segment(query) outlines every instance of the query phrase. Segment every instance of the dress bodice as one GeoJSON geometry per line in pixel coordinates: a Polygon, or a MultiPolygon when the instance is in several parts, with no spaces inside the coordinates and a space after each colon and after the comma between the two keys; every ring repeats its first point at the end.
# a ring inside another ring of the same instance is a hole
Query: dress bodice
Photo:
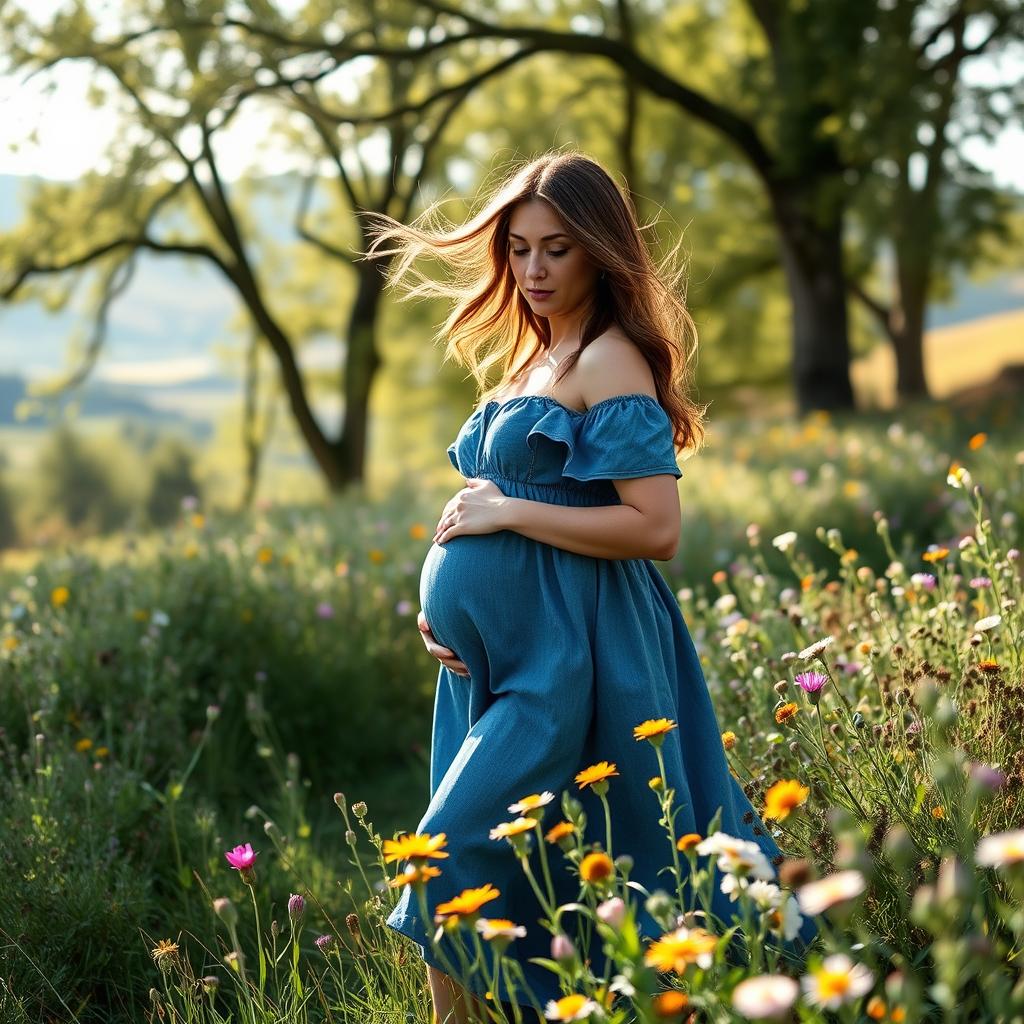
{"type": "Polygon", "coordinates": [[[620,503],[613,480],[663,474],[682,475],[676,461],[671,420],[657,400],[641,392],[610,397],[583,411],[573,410],[547,395],[528,394],[486,403],[469,416],[447,450],[452,466],[464,476],[493,480],[505,494],[562,504],[599,505],[620,503]]]}

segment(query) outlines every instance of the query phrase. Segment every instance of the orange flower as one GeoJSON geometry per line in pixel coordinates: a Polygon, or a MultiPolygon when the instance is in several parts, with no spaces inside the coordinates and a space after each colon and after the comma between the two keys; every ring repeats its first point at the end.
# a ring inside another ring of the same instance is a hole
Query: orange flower
{"type": "Polygon", "coordinates": [[[886,1006],[885,1002],[881,997],[874,995],[869,999],[865,1005],[865,1012],[872,1020],[882,1020],[886,1014],[886,1006]]]}
{"type": "Polygon", "coordinates": [[[389,863],[403,859],[445,858],[450,855],[446,852],[442,852],[441,848],[446,844],[446,833],[442,832],[434,836],[426,833],[420,834],[406,834],[395,840],[385,839],[382,844],[385,863],[389,863]]]}
{"type": "Polygon", "coordinates": [[[441,874],[440,869],[428,864],[418,866],[414,865],[387,883],[390,887],[397,888],[406,884],[418,885],[427,882],[430,878],[437,877],[441,874]]]}
{"type": "Polygon", "coordinates": [[[808,787],[804,786],[796,780],[780,780],[771,786],[765,794],[766,803],[763,817],[779,820],[784,820],[794,810],[805,803],[810,791],[808,787]]]}
{"type": "Polygon", "coordinates": [[[261,564],[269,564],[273,559],[273,552],[271,548],[265,546],[258,548],[257,555],[257,561],[261,564]]]}
{"type": "Polygon", "coordinates": [[[380,564],[384,562],[386,558],[386,553],[379,549],[370,549],[368,552],[368,556],[371,562],[375,564],[380,564]]]}
{"type": "Polygon", "coordinates": [[[653,1008],[655,1016],[660,1019],[672,1018],[681,1014],[690,1003],[687,994],[677,990],[669,990],[658,993],[653,1000],[653,1008]]]}
{"type": "Polygon", "coordinates": [[[545,835],[546,841],[553,844],[564,837],[573,834],[575,827],[569,821],[561,821],[551,828],[545,835]]]}
{"type": "Polygon", "coordinates": [[[983,672],[988,673],[1000,672],[1000,667],[999,662],[993,659],[985,659],[978,662],[976,667],[983,672]]]}
{"type": "Polygon", "coordinates": [[[501,894],[490,882],[481,887],[466,889],[458,896],[441,904],[436,905],[435,912],[440,915],[471,916],[477,914],[484,904],[497,898],[501,894]]]}
{"type": "Polygon", "coordinates": [[[933,550],[924,552],[921,556],[922,560],[934,563],[940,561],[948,556],[950,552],[948,548],[940,547],[933,550]]]}
{"type": "Polygon", "coordinates": [[[933,818],[938,819],[944,819],[946,815],[943,805],[940,804],[933,807],[931,811],[933,818]]]}
{"type": "Polygon", "coordinates": [[[728,574],[723,570],[717,570],[712,577],[712,582],[717,585],[720,585],[726,582],[728,578],[728,574]]]}
{"type": "Polygon", "coordinates": [[[662,737],[677,726],[675,722],[666,718],[650,719],[634,727],[633,734],[636,740],[640,740],[649,739],[653,737],[662,737]]]}
{"type": "Polygon", "coordinates": [[[978,449],[984,445],[987,439],[987,434],[984,432],[978,432],[971,437],[968,442],[968,446],[972,451],[978,449]]]}
{"type": "Polygon", "coordinates": [[[519,817],[510,822],[505,822],[501,823],[490,830],[489,835],[490,839],[500,839],[520,835],[527,832],[533,831],[536,824],[536,819],[525,817],[519,817]]]}
{"type": "Polygon", "coordinates": [[[417,540],[425,538],[427,534],[427,527],[423,524],[418,523],[411,526],[410,525],[409,532],[410,537],[417,540]]]}
{"type": "Polygon", "coordinates": [[[779,708],[775,713],[775,720],[777,724],[781,724],[792,718],[798,713],[799,709],[798,705],[794,702],[788,702],[779,708]]]}
{"type": "Polygon", "coordinates": [[[702,836],[697,833],[687,833],[680,837],[676,844],[678,850],[684,853],[695,846],[702,841],[702,836]]]}
{"type": "Polygon", "coordinates": [[[728,730],[721,734],[723,745],[726,750],[730,750],[735,746],[737,738],[735,732],[728,730]]]}
{"type": "Polygon", "coordinates": [[[577,774],[574,779],[582,789],[597,782],[603,781],[613,776],[619,775],[616,764],[602,761],[585,769],[577,774]]]}
{"type": "Polygon", "coordinates": [[[605,853],[598,851],[585,856],[580,865],[580,875],[584,880],[589,882],[602,881],[614,875],[614,866],[612,861],[605,853]]]}
{"type": "Polygon", "coordinates": [[[53,589],[51,593],[51,603],[58,608],[64,606],[68,601],[70,597],[70,592],[68,587],[62,585],[53,589]]]}
{"type": "Polygon", "coordinates": [[[646,965],[655,967],[661,971],[673,971],[682,975],[690,964],[696,964],[705,969],[711,966],[714,952],[718,943],[717,937],[701,928],[688,929],[683,926],[651,943],[645,953],[644,960],[646,965]]]}

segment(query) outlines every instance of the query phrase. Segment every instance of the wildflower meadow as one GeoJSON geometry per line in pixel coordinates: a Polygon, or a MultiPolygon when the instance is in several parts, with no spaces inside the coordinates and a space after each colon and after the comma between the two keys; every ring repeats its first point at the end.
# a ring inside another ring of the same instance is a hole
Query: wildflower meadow
{"type": "Polygon", "coordinates": [[[585,766],[563,790],[527,793],[496,816],[489,838],[520,864],[543,912],[534,920],[488,917],[497,890],[487,877],[447,902],[432,898],[432,882],[445,872],[446,837],[413,830],[426,803],[430,706],[437,671],[416,630],[418,572],[444,489],[411,490],[379,502],[352,495],[327,508],[269,507],[244,520],[186,500],[170,528],[5,562],[0,616],[0,784],[5,812],[0,825],[0,1017],[3,1021],[431,1024],[431,1001],[419,949],[384,923],[403,886],[412,886],[437,954],[471,993],[470,1017],[491,1022],[1024,1021],[1024,697],[1021,538],[1024,490],[1021,410],[997,403],[970,414],[929,406],[886,421],[844,424],[822,416],[748,437],[739,424],[719,430],[708,453],[682,467],[683,543],[665,571],[701,656],[731,768],[786,855],[775,863],[710,820],[700,833],[676,834],[678,795],[665,785],[661,747],[687,727],[640,706],[622,726],[649,753],[648,777],[626,780],[611,761],[585,766]],[[632,880],[604,794],[622,784],[638,789],[664,834],[664,885],[649,892],[632,880]],[[562,995],[543,1002],[525,987],[514,943],[533,928],[550,932],[550,969],[562,995]],[[567,870],[579,881],[576,901],[557,905],[550,879],[567,870]],[[710,911],[712,891],[725,891],[735,912],[728,921],[710,911]],[[818,934],[803,952],[790,941],[810,917],[818,934]],[[588,789],[606,811],[588,819],[579,798],[588,789]],[[640,934],[640,906],[658,922],[659,935],[640,934]],[[518,995],[511,1005],[493,997],[498,982],[518,995]],[[591,971],[593,949],[604,952],[605,972],[591,971]]]}

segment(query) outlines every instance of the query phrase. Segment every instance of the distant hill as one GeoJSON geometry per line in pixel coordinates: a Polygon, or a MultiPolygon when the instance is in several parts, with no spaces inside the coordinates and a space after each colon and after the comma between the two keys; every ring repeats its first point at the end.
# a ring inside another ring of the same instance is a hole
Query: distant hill
{"type": "MultiPolygon", "coordinates": [[[[177,425],[186,428],[195,435],[205,435],[207,426],[171,409],[157,408],[129,390],[91,383],[54,401],[57,408],[64,409],[69,403],[77,403],[81,416],[96,417],[118,417],[138,420],[161,425],[177,425]]],[[[0,426],[45,426],[49,421],[45,415],[36,415],[23,419],[17,419],[16,410],[21,401],[28,398],[25,379],[14,375],[0,375],[0,426]]]]}

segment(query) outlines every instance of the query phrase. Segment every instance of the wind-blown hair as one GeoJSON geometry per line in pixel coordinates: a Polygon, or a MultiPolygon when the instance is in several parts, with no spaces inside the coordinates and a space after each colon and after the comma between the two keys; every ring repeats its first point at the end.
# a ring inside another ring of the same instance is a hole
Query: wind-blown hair
{"type": "Polygon", "coordinates": [[[379,212],[363,212],[372,242],[362,259],[397,256],[388,269],[388,285],[395,286],[409,274],[400,302],[419,296],[436,296],[456,300],[439,333],[447,342],[444,356],[468,367],[479,385],[481,401],[500,394],[538,352],[551,346],[547,319],[536,315],[517,287],[508,258],[510,219],[518,203],[538,199],[548,203],[567,231],[602,274],[583,324],[579,348],[560,362],[554,383],[568,373],[588,344],[616,323],[641,351],[652,369],[659,402],[673,423],[675,448],[696,450],[704,437],[703,412],[690,398],[698,333],[685,304],[685,268],[673,260],[681,242],[657,265],[646,244],[631,200],[598,162],[580,153],[551,151],[514,170],[483,196],[481,207],[462,227],[440,220],[438,200],[408,226],[379,212]],[[421,254],[437,259],[451,270],[451,281],[430,279],[411,266],[421,254]],[[498,362],[502,376],[492,388],[486,388],[487,373],[498,362]]]}

